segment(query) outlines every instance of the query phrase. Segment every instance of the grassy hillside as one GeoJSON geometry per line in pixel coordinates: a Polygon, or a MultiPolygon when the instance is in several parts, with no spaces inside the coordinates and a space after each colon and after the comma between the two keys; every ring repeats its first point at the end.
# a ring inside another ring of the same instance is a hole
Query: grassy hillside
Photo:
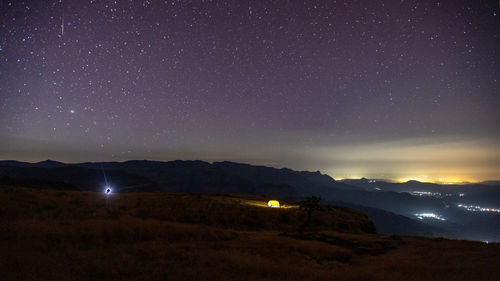
{"type": "Polygon", "coordinates": [[[325,207],[313,215],[313,222],[306,235],[297,235],[296,230],[306,217],[293,202],[284,202],[284,209],[272,209],[264,207],[267,198],[241,195],[146,193],[112,194],[108,199],[101,193],[13,188],[0,188],[0,270],[3,280],[495,280],[500,273],[500,245],[450,240],[378,235],[373,233],[373,225],[363,213],[348,208],[325,207]]]}

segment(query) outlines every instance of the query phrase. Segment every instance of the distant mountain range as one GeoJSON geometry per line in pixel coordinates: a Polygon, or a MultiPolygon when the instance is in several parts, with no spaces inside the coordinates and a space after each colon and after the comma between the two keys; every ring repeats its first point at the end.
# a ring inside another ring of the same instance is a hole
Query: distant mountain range
{"type": "Polygon", "coordinates": [[[492,206],[496,206],[500,207],[500,182],[490,181],[477,183],[459,184],[446,184],[426,183],[413,180],[402,183],[396,183],[379,180],[375,180],[363,178],[361,179],[350,179],[342,180],[341,182],[360,188],[367,191],[388,192],[403,192],[410,193],[414,191],[438,193],[442,194],[443,197],[449,197],[458,203],[472,204],[476,204],[480,203],[492,206]],[[463,197],[457,196],[461,194],[463,197]]]}
{"type": "Polygon", "coordinates": [[[123,162],[93,162],[70,164],[49,160],[36,163],[31,163],[8,160],[0,162],[0,185],[19,185],[40,188],[71,189],[101,192],[107,180],[115,192],[134,192],[138,191],[159,192],[241,193],[246,194],[264,195],[271,198],[291,200],[298,200],[311,195],[322,196],[326,202],[358,208],[365,212],[383,233],[455,237],[450,228],[457,229],[456,223],[446,231],[435,225],[412,219],[416,213],[434,211],[449,212],[449,207],[442,198],[414,196],[409,193],[415,190],[453,194],[450,198],[486,202],[500,202],[500,188],[494,188],[488,185],[442,185],[412,181],[404,183],[395,183],[366,179],[337,181],[331,177],[320,172],[296,171],[285,168],[280,169],[232,162],[176,161],[163,162],[157,161],[135,160],[123,162]],[[460,198],[459,194],[468,194],[460,198]]]}

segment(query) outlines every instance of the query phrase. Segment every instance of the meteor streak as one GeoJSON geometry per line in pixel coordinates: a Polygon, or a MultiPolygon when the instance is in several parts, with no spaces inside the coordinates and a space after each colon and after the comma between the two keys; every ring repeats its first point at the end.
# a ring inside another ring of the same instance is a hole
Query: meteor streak
{"type": "Polygon", "coordinates": [[[64,8],[63,3],[61,0],[62,11],[61,26],[61,36],[65,35],[64,34],[64,8]]]}

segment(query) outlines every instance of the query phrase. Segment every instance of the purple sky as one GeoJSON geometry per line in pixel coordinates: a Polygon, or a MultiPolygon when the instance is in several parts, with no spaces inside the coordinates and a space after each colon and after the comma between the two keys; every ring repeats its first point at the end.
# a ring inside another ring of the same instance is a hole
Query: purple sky
{"type": "Polygon", "coordinates": [[[0,159],[37,161],[49,158],[68,162],[139,159],[170,160],[176,159],[227,160],[325,172],[337,178],[366,176],[399,179],[413,178],[436,181],[500,179],[500,8],[497,1],[138,1],[0,1],[0,159]]]}

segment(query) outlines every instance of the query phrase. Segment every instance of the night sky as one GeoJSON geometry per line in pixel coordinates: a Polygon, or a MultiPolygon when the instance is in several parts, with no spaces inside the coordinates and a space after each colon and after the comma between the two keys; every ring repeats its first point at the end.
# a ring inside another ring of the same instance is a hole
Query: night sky
{"type": "Polygon", "coordinates": [[[500,178],[500,3],[496,1],[245,1],[121,1],[89,0],[41,1],[2,1],[0,5],[0,159],[35,161],[50,159],[68,162],[98,161],[199,159],[209,161],[227,160],[297,169],[319,170],[336,178],[365,177],[449,182],[465,180],[475,181],[500,178]]]}

